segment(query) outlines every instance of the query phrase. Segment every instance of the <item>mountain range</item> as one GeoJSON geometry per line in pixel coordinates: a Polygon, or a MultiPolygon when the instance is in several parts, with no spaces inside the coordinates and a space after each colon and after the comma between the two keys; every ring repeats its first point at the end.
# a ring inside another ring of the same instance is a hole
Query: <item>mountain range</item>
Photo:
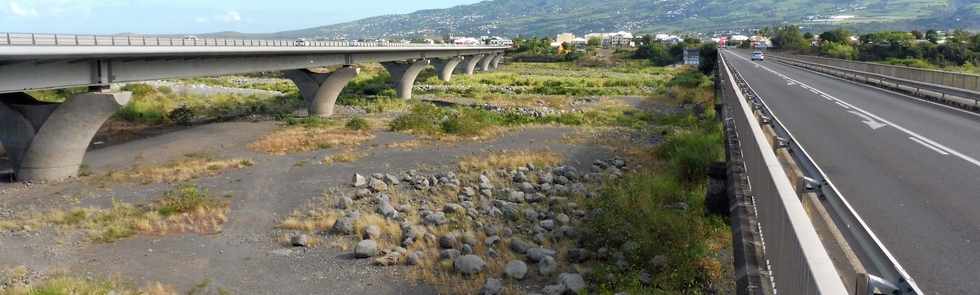
{"type": "Polygon", "coordinates": [[[764,26],[799,24],[806,30],[817,31],[834,27],[846,27],[859,32],[888,29],[943,29],[962,28],[972,30],[980,29],[980,0],[702,0],[490,0],[472,4],[443,9],[422,10],[407,14],[377,16],[349,22],[305,29],[267,34],[241,34],[233,32],[214,33],[208,36],[261,38],[299,38],[358,39],[435,37],[448,35],[473,36],[553,36],[558,33],[571,32],[579,35],[591,32],[629,31],[639,33],[672,32],[714,32],[747,31],[764,26]]]}

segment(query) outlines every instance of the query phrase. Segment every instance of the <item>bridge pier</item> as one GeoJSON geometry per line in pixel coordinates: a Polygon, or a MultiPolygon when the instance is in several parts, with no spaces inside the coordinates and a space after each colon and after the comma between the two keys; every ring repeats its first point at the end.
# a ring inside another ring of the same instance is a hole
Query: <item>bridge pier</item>
{"type": "Polygon", "coordinates": [[[331,73],[316,73],[305,69],[285,71],[284,73],[288,79],[292,80],[298,87],[302,96],[308,107],[309,116],[328,117],[333,115],[336,102],[338,97],[346,85],[359,74],[360,68],[348,65],[342,67],[331,73]]]}
{"type": "Polygon", "coordinates": [[[487,54],[481,59],[480,63],[480,67],[481,71],[486,72],[492,71],[491,70],[491,68],[490,68],[492,60],[494,59],[496,55],[494,54],[487,54]]]}
{"type": "Polygon", "coordinates": [[[398,97],[405,99],[411,99],[413,87],[417,76],[430,64],[430,60],[426,59],[420,59],[415,61],[403,62],[383,62],[382,64],[389,73],[393,82],[394,82],[398,97]]]}
{"type": "Polygon", "coordinates": [[[449,59],[441,60],[437,60],[435,63],[435,67],[438,74],[440,80],[448,82],[451,81],[452,76],[454,72],[457,67],[465,58],[461,57],[454,57],[449,59]]]}
{"type": "Polygon", "coordinates": [[[469,57],[465,64],[465,74],[470,76],[474,75],[477,66],[482,60],[485,56],[484,54],[480,54],[478,55],[474,55],[469,57]]]}
{"type": "Polygon", "coordinates": [[[503,58],[503,54],[501,53],[499,53],[495,55],[491,62],[491,68],[494,72],[495,71],[498,69],[499,65],[503,58]]]}
{"type": "Polygon", "coordinates": [[[104,122],[130,100],[132,93],[100,91],[75,94],[63,103],[53,103],[41,102],[25,93],[0,94],[0,139],[13,166],[16,179],[22,181],[57,181],[77,176],[85,154],[91,141],[104,122]]]}

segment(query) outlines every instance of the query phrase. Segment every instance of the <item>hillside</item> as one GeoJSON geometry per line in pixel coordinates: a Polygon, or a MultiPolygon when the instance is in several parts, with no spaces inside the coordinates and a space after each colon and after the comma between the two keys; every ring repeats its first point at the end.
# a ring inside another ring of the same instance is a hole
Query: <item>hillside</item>
{"type": "Polygon", "coordinates": [[[411,14],[379,16],[356,21],[307,29],[269,34],[265,36],[285,38],[309,37],[346,38],[406,38],[418,36],[440,36],[449,33],[474,36],[485,35],[517,36],[522,35],[551,35],[563,32],[581,33],[624,30],[633,32],[694,31],[705,32],[755,28],[761,26],[796,23],[815,28],[842,25],[855,28],[900,28],[923,26],[978,28],[978,5],[976,0],[809,0],[656,0],[652,1],[630,0],[595,1],[591,0],[491,0],[474,4],[442,9],[416,11],[411,14]],[[830,21],[831,16],[838,16],[838,20],[830,21]]]}

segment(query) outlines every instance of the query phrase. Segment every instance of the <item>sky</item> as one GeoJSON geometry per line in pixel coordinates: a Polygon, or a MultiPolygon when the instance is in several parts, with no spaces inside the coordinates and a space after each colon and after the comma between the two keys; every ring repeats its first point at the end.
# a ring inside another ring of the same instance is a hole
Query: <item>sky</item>
{"type": "Polygon", "coordinates": [[[37,33],[93,34],[135,33],[154,34],[173,33],[177,34],[234,31],[253,33],[266,33],[307,28],[355,20],[378,15],[405,13],[423,9],[443,8],[479,2],[479,0],[282,0],[275,1],[265,0],[0,0],[0,32],[37,33]]]}

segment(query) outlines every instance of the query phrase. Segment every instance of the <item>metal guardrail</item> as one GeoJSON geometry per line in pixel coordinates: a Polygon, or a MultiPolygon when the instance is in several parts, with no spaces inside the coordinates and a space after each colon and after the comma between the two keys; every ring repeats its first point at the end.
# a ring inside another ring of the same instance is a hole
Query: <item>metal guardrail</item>
{"type": "Polygon", "coordinates": [[[478,47],[495,47],[491,45],[477,44],[429,44],[386,42],[332,41],[282,40],[225,39],[188,37],[182,38],[167,38],[144,36],[116,36],[94,35],[74,35],[23,33],[0,33],[0,46],[158,46],[199,46],[222,47],[459,47],[463,48],[478,47]]]}
{"type": "Polygon", "coordinates": [[[723,54],[719,53],[719,69],[721,77],[727,89],[722,90],[723,100],[728,104],[733,104],[734,111],[732,117],[724,120],[734,120],[747,134],[743,140],[746,147],[746,161],[750,178],[759,179],[770,178],[771,182],[765,180],[757,184],[751,184],[751,192],[757,218],[758,231],[761,237],[766,264],[775,293],[836,295],[848,293],[839,274],[805,210],[804,206],[764,132],[764,125],[767,121],[758,116],[757,98],[740,77],[726,62],[723,54]]]}
{"type": "Polygon", "coordinates": [[[796,59],[804,59],[814,63],[827,65],[902,79],[967,90],[980,91],[980,76],[966,73],[961,73],[927,69],[914,68],[905,66],[891,65],[847,60],[830,58],[815,56],[807,56],[797,55],[796,59]]]}
{"type": "MultiPolygon", "coordinates": [[[[729,66],[722,53],[719,53],[719,63],[725,69],[730,69],[737,85],[759,115],[761,122],[772,127],[776,134],[776,148],[786,148],[804,175],[802,181],[804,191],[818,194],[828,210],[835,224],[847,241],[857,253],[868,274],[861,274],[858,279],[856,294],[923,294],[914,281],[853,208],[823,171],[772,111],[765,102],[750,85],[744,82],[739,73],[729,66]]],[[[774,273],[774,278],[777,282],[786,274],[774,273]]],[[[778,237],[769,236],[767,241],[778,237]]]]}
{"type": "Polygon", "coordinates": [[[769,55],[772,59],[792,65],[830,74],[841,75],[845,78],[852,79],[867,83],[876,83],[883,86],[899,89],[910,88],[914,95],[921,95],[923,90],[936,93],[939,99],[952,102],[958,105],[974,109],[980,109],[980,76],[973,75],[912,68],[816,57],[807,57],[797,56],[793,58],[777,55],[769,55]]]}

